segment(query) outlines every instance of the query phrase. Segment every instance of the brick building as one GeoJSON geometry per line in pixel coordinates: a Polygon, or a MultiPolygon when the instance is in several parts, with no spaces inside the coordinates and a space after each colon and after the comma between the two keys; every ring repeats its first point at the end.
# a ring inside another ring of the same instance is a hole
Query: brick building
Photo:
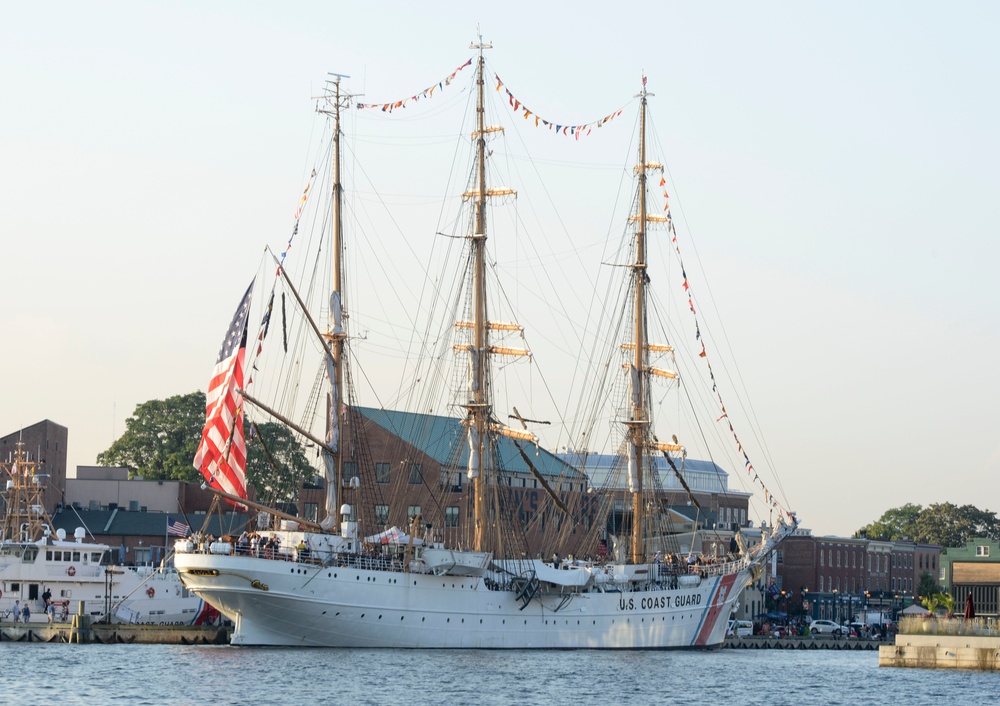
{"type": "Polygon", "coordinates": [[[0,438],[0,456],[5,462],[12,458],[19,440],[22,444],[27,459],[38,464],[36,473],[45,477],[46,492],[44,496],[44,504],[50,515],[65,498],[67,475],[66,469],[67,459],[68,429],[49,420],[44,420],[0,438]]]}
{"type": "Polygon", "coordinates": [[[898,610],[911,603],[922,573],[927,572],[937,580],[936,568],[941,547],[908,541],[887,541],[829,536],[815,537],[807,530],[799,530],[782,544],[775,557],[775,577],[780,596],[790,601],[794,595],[807,604],[807,610],[813,617],[840,621],[853,619],[855,613],[863,607],[873,610],[898,610]]]}

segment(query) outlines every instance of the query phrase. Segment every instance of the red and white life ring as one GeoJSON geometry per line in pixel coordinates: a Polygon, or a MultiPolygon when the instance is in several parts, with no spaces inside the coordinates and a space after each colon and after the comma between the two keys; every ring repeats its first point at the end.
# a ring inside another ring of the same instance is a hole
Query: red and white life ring
{"type": "Polygon", "coordinates": [[[146,594],[149,598],[153,598],[155,595],[155,589],[151,586],[146,589],[146,594]]]}
{"type": "Polygon", "coordinates": [[[66,571],[66,572],[70,577],[75,576],[76,572],[76,570],[75,566],[70,566],[66,571]]]}

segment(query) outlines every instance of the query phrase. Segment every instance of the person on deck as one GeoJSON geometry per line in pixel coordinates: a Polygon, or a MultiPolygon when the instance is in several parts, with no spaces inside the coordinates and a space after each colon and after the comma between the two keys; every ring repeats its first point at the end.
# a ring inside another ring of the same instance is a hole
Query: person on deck
{"type": "Polygon", "coordinates": [[[12,609],[13,615],[13,620],[15,623],[20,622],[22,614],[19,600],[16,600],[12,609]]]}

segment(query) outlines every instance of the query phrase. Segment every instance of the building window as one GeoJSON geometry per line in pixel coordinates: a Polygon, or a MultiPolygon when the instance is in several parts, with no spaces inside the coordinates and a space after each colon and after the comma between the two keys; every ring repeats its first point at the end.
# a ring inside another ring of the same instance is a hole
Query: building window
{"type": "Polygon", "coordinates": [[[418,485],[422,484],[423,480],[422,476],[422,472],[420,464],[411,463],[409,466],[408,480],[409,484],[418,485]]]}
{"type": "Polygon", "coordinates": [[[445,521],[445,527],[450,528],[458,527],[459,523],[459,508],[456,506],[446,506],[445,521]]]}
{"type": "Polygon", "coordinates": [[[990,554],[989,550],[990,548],[989,546],[981,545],[977,547],[976,552],[976,556],[983,557],[988,557],[990,554]]]}
{"type": "Polygon", "coordinates": [[[343,462],[343,478],[346,482],[358,476],[358,465],[356,461],[343,462]]]}
{"type": "Polygon", "coordinates": [[[318,503],[310,503],[304,503],[304,519],[315,523],[318,519],[318,503]]]}
{"type": "Polygon", "coordinates": [[[388,523],[389,507],[387,504],[376,504],[374,515],[376,524],[383,525],[388,523]]]}
{"type": "Polygon", "coordinates": [[[461,482],[462,473],[458,471],[441,470],[440,475],[440,484],[442,488],[451,492],[461,492],[462,487],[461,482]]]}
{"type": "Polygon", "coordinates": [[[422,514],[420,505],[408,505],[407,515],[408,519],[414,518],[422,514]]]}
{"type": "Polygon", "coordinates": [[[946,572],[944,567],[941,567],[941,569],[939,573],[939,582],[943,584],[944,583],[946,582],[946,572]]]}
{"type": "Polygon", "coordinates": [[[390,484],[390,464],[385,462],[380,462],[375,464],[375,479],[377,484],[390,484]]]}
{"type": "Polygon", "coordinates": [[[821,567],[825,566],[824,559],[824,550],[820,548],[819,557],[819,564],[821,567]]]}
{"type": "Polygon", "coordinates": [[[821,574],[819,577],[819,592],[823,592],[824,590],[824,578],[821,574]]]}

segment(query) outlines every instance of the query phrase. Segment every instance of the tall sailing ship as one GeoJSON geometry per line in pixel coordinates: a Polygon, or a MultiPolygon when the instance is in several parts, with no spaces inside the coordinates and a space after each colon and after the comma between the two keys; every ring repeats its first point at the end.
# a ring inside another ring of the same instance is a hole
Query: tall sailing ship
{"type": "MultiPolygon", "coordinates": [[[[209,542],[177,542],[176,564],[185,585],[234,621],[233,644],[395,648],[598,649],[713,648],[720,646],[742,590],[761,576],[766,559],[797,524],[794,515],[783,511],[757,542],[703,561],[673,543],[662,490],[664,467],[684,483],[685,446],[659,440],[653,418],[652,379],[676,377],[650,361],[672,349],[649,338],[647,226],[664,219],[647,208],[648,176],[660,166],[646,158],[647,88],[638,95],[640,136],[634,211],[629,219],[625,333],[612,354],[622,357],[612,386],[622,399],[615,409],[619,457],[610,467],[620,489],[590,487],[580,471],[541,448],[530,419],[513,408],[502,414],[496,403],[493,357],[526,357],[528,350],[505,345],[504,336],[521,333],[520,326],[496,320],[488,295],[487,218],[489,200],[514,193],[488,184],[488,139],[500,130],[485,124],[485,43],[475,44],[475,117],[473,167],[463,199],[471,208],[462,234],[464,283],[454,291],[451,357],[456,363],[449,378],[462,384],[446,406],[458,413],[449,417],[362,407],[354,403],[347,349],[350,340],[343,274],[340,163],[341,110],[347,106],[338,77],[330,83],[328,110],[332,120],[332,247],[332,293],[325,305],[329,324],[323,333],[310,317],[307,327],[323,352],[326,396],[311,396],[327,427],[317,434],[245,390],[248,306],[246,297],[235,316],[214,373],[198,465],[221,499],[261,510],[256,530],[209,542]],[[241,463],[246,456],[242,416],[250,411],[287,422],[322,458],[327,518],[321,523],[246,499],[241,463]],[[418,463],[409,463],[408,476],[395,486],[388,483],[390,464],[376,464],[362,437],[368,434],[370,443],[391,437],[413,458],[440,469],[440,481],[423,476],[418,463]],[[528,483],[544,491],[545,512],[529,516],[520,491],[528,483]],[[447,495],[407,505],[407,494],[434,485],[447,495]],[[408,507],[404,521],[392,524],[388,516],[392,505],[408,507]],[[571,503],[564,491],[576,483],[584,490],[571,503]]],[[[302,303],[279,262],[277,281],[302,303]]],[[[268,304],[262,331],[270,322],[272,306],[268,304]]],[[[441,345],[432,367],[441,367],[441,345]]]]}

